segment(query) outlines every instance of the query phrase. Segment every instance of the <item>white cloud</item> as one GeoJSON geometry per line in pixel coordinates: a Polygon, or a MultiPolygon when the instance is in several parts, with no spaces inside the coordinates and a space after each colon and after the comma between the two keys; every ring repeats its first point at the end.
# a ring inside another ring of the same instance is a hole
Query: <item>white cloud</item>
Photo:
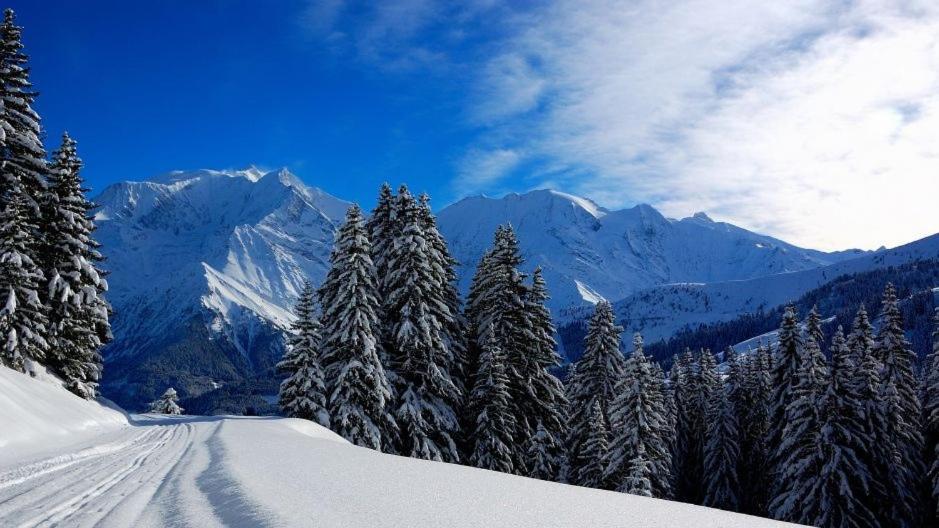
{"type": "Polygon", "coordinates": [[[939,196],[939,14],[927,4],[869,1],[846,4],[808,0],[785,2],[726,2],[690,0],[672,2],[592,0],[559,2],[542,11],[527,14],[513,36],[479,70],[472,115],[475,122],[488,124],[480,141],[492,151],[471,150],[461,167],[461,188],[467,192],[488,189],[507,171],[483,153],[512,152],[511,169],[521,164],[520,151],[543,163],[543,177],[612,207],[648,201],[672,216],[684,216],[697,210],[804,245],[828,249],[898,244],[939,231],[935,202],[939,196]],[[467,180],[474,167],[490,170],[467,180]]]}
{"type": "Polygon", "coordinates": [[[519,152],[509,149],[482,150],[475,149],[468,152],[458,163],[458,180],[454,183],[459,193],[481,188],[489,188],[503,180],[510,172],[516,168],[521,159],[519,152]]]}

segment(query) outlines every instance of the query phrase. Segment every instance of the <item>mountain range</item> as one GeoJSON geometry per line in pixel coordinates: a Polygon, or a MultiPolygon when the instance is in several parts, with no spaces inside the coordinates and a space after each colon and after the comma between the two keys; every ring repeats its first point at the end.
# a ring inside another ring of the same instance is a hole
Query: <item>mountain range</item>
{"type": "MultiPolygon", "coordinates": [[[[277,384],[273,366],[283,351],[283,332],[291,320],[291,308],[305,278],[318,285],[326,272],[333,235],[350,203],[303,183],[285,169],[267,172],[252,167],[242,170],[177,171],[146,181],[128,181],[109,186],[96,198],[98,237],[107,258],[115,340],[104,350],[106,369],[102,393],[125,407],[136,408],[174,384],[193,412],[270,412],[277,384]]],[[[463,199],[438,211],[438,225],[459,265],[460,287],[465,294],[476,265],[499,224],[511,223],[517,232],[527,271],[541,266],[552,297],[548,304],[560,325],[583,319],[599,299],[613,300],[623,321],[651,321],[649,338],[664,338],[693,320],[682,307],[690,305],[709,321],[731,318],[784,297],[792,279],[805,291],[854,261],[875,262],[879,255],[856,250],[828,253],[800,247],[697,214],[685,219],[668,219],[648,204],[620,210],[607,210],[587,199],[549,189],[495,198],[480,196],[463,199]],[[722,295],[729,297],[718,314],[695,304],[711,305],[722,295]]]]}

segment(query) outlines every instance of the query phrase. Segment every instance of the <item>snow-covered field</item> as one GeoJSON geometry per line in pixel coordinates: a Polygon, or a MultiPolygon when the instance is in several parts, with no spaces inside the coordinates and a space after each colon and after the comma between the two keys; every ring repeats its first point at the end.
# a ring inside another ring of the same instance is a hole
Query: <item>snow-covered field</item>
{"type": "Polygon", "coordinates": [[[546,527],[550,526],[619,527],[695,526],[700,527],[773,526],[781,523],[677,503],[562,485],[453,465],[402,458],[352,446],[328,430],[305,421],[278,418],[125,416],[117,411],[73,397],[50,380],[36,380],[0,366],[0,526],[113,526],[118,527],[211,526],[436,527],[546,527]]]}

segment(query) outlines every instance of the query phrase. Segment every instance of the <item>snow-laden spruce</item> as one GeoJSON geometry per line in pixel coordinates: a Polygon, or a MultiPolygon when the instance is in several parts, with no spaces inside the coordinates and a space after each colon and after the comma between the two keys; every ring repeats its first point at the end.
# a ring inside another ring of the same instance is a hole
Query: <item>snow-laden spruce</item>
{"type": "Polygon", "coordinates": [[[339,231],[330,259],[331,267],[319,291],[322,308],[322,364],[327,382],[327,408],[333,430],[354,444],[380,450],[383,446],[383,431],[394,430],[393,419],[386,409],[390,396],[390,387],[378,354],[377,335],[379,326],[375,284],[373,280],[374,272],[370,256],[370,245],[360,207],[354,205],[348,208],[345,222],[339,231]]]}
{"type": "Polygon", "coordinates": [[[913,526],[918,524],[919,485],[924,475],[922,463],[923,438],[920,430],[921,420],[921,408],[913,366],[915,358],[904,335],[902,316],[899,307],[895,289],[892,284],[888,284],[884,293],[881,315],[881,326],[876,338],[874,354],[882,365],[880,393],[886,419],[886,428],[883,448],[887,448],[894,454],[887,468],[885,485],[893,497],[889,504],[888,517],[900,526],[913,526]]]}
{"type": "Polygon", "coordinates": [[[704,500],[705,505],[727,510],[734,510],[738,509],[740,492],[738,474],[740,426],[736,409],[732,401],[731,394],[740,382],[740,371],[732,348],[725,352],[724,360],[728,367],[728,375],[723,381],[718,375],[715,388],[711,392],[706,411],[707,421],[704,460],[705,489],[704,500]]]}
{"type": "Polygon", "coordinates": [[[395,205],[397,231],[387,261],[386,275],[381,278],[386,297],[382,301],[383,324],[387,334],[386,342],[389,365],[394,372],[394,417],[399,430],[398,454],[424,459],[456,462],[460,460],[457,445],[459,426],[457,412],[463,396],[449,371],[458,363],[446,335],[450,319],[454,318],[443,297],[446,275],[434,248],[427,237],[421,207],[403,185],[399,190],[395,205]]]}
{"type": "Polygon", "coordinates": [[[7,8],[0,29],[0,123],[0,341],[2,364],[23,371],[27,360],[45,360],[48,327],[41,297],[44,281],[40,259],[41,222],[39,203],[45,189],[45,152],[41,142],[41,129],[38,115],[31,107],[36,97],[29,78],[28,57],[24,54],[21,38],[22,28],[16,25],[14,12],[7,8]]]}
{"type": "Polygon", "coordinates": [[[166,390],[161,397],[150,404],[149,412],[158,414],[179,415],[185,410],[178,405],[178,396],[176,390],[171,387],[166,389],[166,390]]]}
{"type": "Polygon", "coordinates": [[[640,335],[636,334],[633,342],[634,350],[625,362],[624,375],[619,391],[610,408],[610,426],[613,437],[603,479],[618,491],[656,497],[669,497],[671,493],[671,469],[670,436],[662,386],[643,351],[643,343],[640,335]]]}
{"type": "Polygon", "coordinates": [[[596,451],[598,443],[598,428],[602,427],[605,433],[610,414],[610,408],[619,391],[619,385],[625,373],[625,359],[619,348],[621,327],[617,326],[610,302],[602,301],[596,304],[594,313],[590,320],[585,341],[585,350],[568,382],[569,420],[568,454],[570,462],[569,480],[574,484],[596,486],[599,481],[586,466],[592,464],[592,453],[596,451]],[[596,418],[598,411],[602,420],[596,418]],[[593,442],[589,448],[587,442],[593,442]]]}
{"type": "Polygon", "coordinates": [[[504,357],[494,336],[482,348],[478,363],[479,367],[474,378],[469,407],[476,418],[475,426],[473,430],[471,451],[469,459],[471,464],[480,468],[509,473],[515,472],[515,468],[512,449],[514,422],[509,406],[508,380],[505,371],[504,357]]]}
{"type": "Polygon", "coordinates": [[[606,488],[607,484],[604,478],[606,463],[609,451],[609,435],[607,425],[599,399],[594,399],[591,405],[589,405],[582,444],[573,459],[571,463],[576,465],[577,471],[575,476],[577,485],[593,488],[606,488]]]}
{"type": "Polygon", "coordinates": [[[739,488],[745,491],[739,494],[739,511],[760,516],[766,514],[772,483],[768,437],[770,426],[772,385],[771,384],[771,354],[768,346],[761,344],[757,349],[741,358],[743,372],[740,392],[731,392],[740,427],[740,463],[738,467],[739,488]]]}
{"type": "Polygon", "coordinates": [[[783,441],[783,430],[786,425],[786,419],[787,409],[795,397],[795,387],[798,382],[802,356],[803,342],[797,319],[796,309],[792,304],[786,307],[778,334],[778,342],[773,354],[772,369],[772,405],[769,436],[770,449],[774,465],[774,472],[777,477],[782,468],[782,461],[776,456],[783,452],[781,448],[783,441]]]}
{"type": "Polygon", "coordinates": [[[308,280],[304,284],[295,308],[296,319],[292,325],[292,333],[288,337],[287,349],[277,368],[288,376],[281,384],[279,391],[279,404],[285,416],[299,418],[314,421],[326,427],[330,425],[327,403],[326,385],[319,355],[322,344],[321,326],[315,308],[315,290],[308,280]]]}
{"type": "Polygon", "coordinates": [[[492,247],[480,261],[469,294],[466,310],[470,340],[468,364],[472,364],[481,347],[492,337],[503,352],[509,384],[510,407],[514,420],[513,443],[512,447],[515,470],[522,474],[532,474],[526,448],[537,431],[539,424],[561,444],[561,431],[560,424],[564,410],[564,396],[559,382],[548,370],[558,364],[553,337],[554,330],[545,303],[548,297],[540,271],[536,272],[531,285],[525,283],[526,276],[518,270],[523,262],[517,239],[511,226],[499,226],[492,247]]]}
{"type": "Polygon", "coordinates": [[[925,372],[923,392],[923,414],[924,418],[923,427],[927,467],[929,471],[929,482],[931,493],[931,499],[927,514],[939,518],[939,310],[937,310],[934,319],[934,330],[932,334],[932,351],[927,357],[924,363],[925,372]]]}
{"type": "Polygon", "coordinates": [[[107,288],[103,272],[96,266],[105,259],[98,250],[100,246],[92,237],[95,227],[90,213],[96,206],[86,198],[80,173],[82,163],[77,153],[75,141],[66,133],[62,138],[61,146],[53,155],[48,174],[48,188],[42,203],[45,232],[43,263],[47,280],[46,299],[49,321],[49,351],[47,362],[63,379],[69,390],[85,398],[93,398],[97,393],[103,362],[99,351],[111,338],[109,320],[110,307],[103,295],[107,288]]]}

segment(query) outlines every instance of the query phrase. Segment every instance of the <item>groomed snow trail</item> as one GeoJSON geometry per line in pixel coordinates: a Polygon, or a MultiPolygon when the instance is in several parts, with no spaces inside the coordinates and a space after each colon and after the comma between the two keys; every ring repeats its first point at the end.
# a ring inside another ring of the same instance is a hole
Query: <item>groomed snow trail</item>
{"type": "Polygon", "coordinates": [[[236,418],[197,417],[167,418],[140,417],[134,425],[99,437],[90,445],[78,445],[64,453],[0,470],[0,525],[8,527],[59,526],[104,526],[127,527],[195,526],[204,527],[240,525],[247,526],[265,526],[264,514],[243,497],[234,493],[217,463],[222,449],[217,436],[227,420],[240,420],[236,418]]]}
{"type": "Polygon", "coordinates": [[[130,417],[130,423],[81,439],[71,446],[36,444],[41,453],[21,456],[0,450],[0,527],[29,527],[251,527],[377,527],[532,528],[545,526],[607,528],[659,528],[687,526],[723,528],[778,526],[782,523],[684,504],[574,487],[453,465],[392,456],[350,445],[330,431],[305,420],[265,417],[165,417],[146,415],[130,417]]]}

